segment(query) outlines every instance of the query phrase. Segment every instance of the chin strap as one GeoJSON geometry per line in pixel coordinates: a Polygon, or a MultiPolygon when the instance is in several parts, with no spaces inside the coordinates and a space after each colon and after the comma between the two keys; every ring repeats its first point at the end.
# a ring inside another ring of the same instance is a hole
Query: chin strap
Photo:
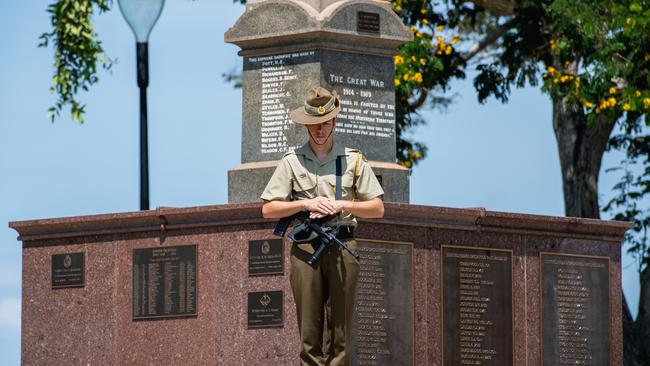
{"type": "Polygon", "coordinates": [[[330,133],[325,140],[326,141],[322,143],[318,143],[315,138],[314,138],[308,128],[307,131],[311,139],[315,144],[321,146],[319,145],[324,145],[329,139],[334,131],[334,129],[331,130],[330,133]]]}

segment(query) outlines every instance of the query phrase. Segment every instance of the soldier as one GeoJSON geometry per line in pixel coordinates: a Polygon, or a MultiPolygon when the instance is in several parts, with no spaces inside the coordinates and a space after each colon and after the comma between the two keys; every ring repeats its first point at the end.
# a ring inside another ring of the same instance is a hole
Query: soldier
{"type": "MultiPolygon", "coordinates": [[[[284,155],[261,196],[265,203],[261,211],[265,218],[283,218],[308,209],[311,218],[333,217],[327,221],[333,227],[338,227],[338,238],[354,251],[358,247],[353,234],[357,223],[355,216],[366,218],[383,218],[384,208],[381,197],[384,193],[370,166],[359,150],[340,146],[334,142],[332,137],[340,107],[337,94],[320,87],[313,87],[308,91],[304,105],[292,111],[290,116],[293,121],[306,127],[309,137],[308,143],[284,155]]],[[[301,341],[300,357],[301,365],[323,365],[340,366],[347,365],[347,342],[352,323],[355,293],[359,269],[359,264],[351,254],[335,245],[329,247],[313,266],[306,262],[314,251],[312,244],[294,244],[291,249],[290,281],[297,310],[298,325],[301,341]],[[327,351],[323,353],[322,339],[324,319],[324,311],[327,318],[327,351]]]]}

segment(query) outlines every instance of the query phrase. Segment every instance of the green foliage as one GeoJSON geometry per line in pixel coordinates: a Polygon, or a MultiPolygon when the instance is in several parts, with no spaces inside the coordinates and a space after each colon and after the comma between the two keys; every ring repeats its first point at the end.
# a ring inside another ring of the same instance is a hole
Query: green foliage
{"type": "Polygon", "coordinates": [[[53,46],[55,59],[54,68],[53,85],[49,90],[57,95],[57,100],[47,113],[53,122],[66,105],[70,106],[71,116],[73,120],[83,124],[85,105],[81,104],[77,98],[80,89],[85,91],[98,81],[97,72],[97,65],[100,64],[103,69],[109,70],[114,62],[106,56],[94,30],[92,22],[93,14],[96,8],[100,13],[110,10],[110,0],[57,0],[46,9],[51,18],[52,32],[44,33],[40,36],[40,47],[53,46]]]}
{"type": "Polygon", "coordinates": [[[618,120],[619,132],[610,138],[608,149],[622,150],[626,156],[620,166],[609,170],[622,172],[621,181],[613,188],[617,195],[604,206],[604,212],[610,213],[614,219],[635,222],[635,227],[627,235],[631,254],[637,258],[639,271],[649,263],[648,229],[650,225],[650,212],[647,201],[650,193],[650,137],[647,126],[650,119],[650,1],[580,1],[563,0],[554,2],[549,9],[556,22],[555,36],[551,41],[551,52],[556,63],[545,75],[545,87],[555,98],[565,97],[587,116],[590,123],[597,123],[599,116],[603,115],[612,120],[618,120]]]}
{"type": "Polygon", "coordinates": [[[647,206],[648,195],[650,191],[650,135],[642,133],[641,128],[635,131],[625,130],[631,126],[627,125],[616,135],[610,141],[611,148],[626,151],[626,158],[621,162],[621,166],[612,168],[608,170],[622,173],[622,179],[613,187],[617,195],[606,204],[603,210],[612,214],[615,220],[634,222],[633,230],[626,234],[626,240],[630,245],[628,252],[637,260],[637,270],[642,271],[650,262],[650,245],[648,236],[650,227],[650,210],[647,206]],[[641,170],[641,175],[635,175],[635,170],[641,170]]]}

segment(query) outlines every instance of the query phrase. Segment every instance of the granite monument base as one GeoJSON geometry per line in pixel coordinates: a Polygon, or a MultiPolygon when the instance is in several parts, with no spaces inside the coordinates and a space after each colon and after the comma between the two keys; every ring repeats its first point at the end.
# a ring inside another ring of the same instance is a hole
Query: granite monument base
{"type": "MultiPolygon", "coordinates": [[[[288,281],[290,244],[272,235],[275,222],[260,217],[260,203],[186,208],[161,208],[150,211],[16,222],[10,223],[23,240],[22,364],[86,364],[119,365],[128,364],[297,365],[298,339],[294,305],[288,281]]],[[[621,287],[620,244],[629,223],[491,212],[480,209],[457,209],[388,203],[384,219],[361,221],[357,233],[362,261],[352,342],[351,365],[433,365],[461,363],[479,365],[556,365],[579,357],[596,365],[617,365],[622,363],[621,287]]]]}

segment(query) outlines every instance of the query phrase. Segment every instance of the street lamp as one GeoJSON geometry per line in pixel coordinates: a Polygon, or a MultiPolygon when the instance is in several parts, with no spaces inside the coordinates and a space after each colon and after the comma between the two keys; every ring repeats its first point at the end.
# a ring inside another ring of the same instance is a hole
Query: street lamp
{"type": "Polygon", "coordinates": [[[147,99],[146,89],[148,85],[148,39],[150,34],[162,11],[164,4],[164,0],[118,0],[120,11],[134,33],[136,40],[137,64],[137,82],[140,89],[140,210],[149,210],[148,142],[147,121],[147,99]]]}

